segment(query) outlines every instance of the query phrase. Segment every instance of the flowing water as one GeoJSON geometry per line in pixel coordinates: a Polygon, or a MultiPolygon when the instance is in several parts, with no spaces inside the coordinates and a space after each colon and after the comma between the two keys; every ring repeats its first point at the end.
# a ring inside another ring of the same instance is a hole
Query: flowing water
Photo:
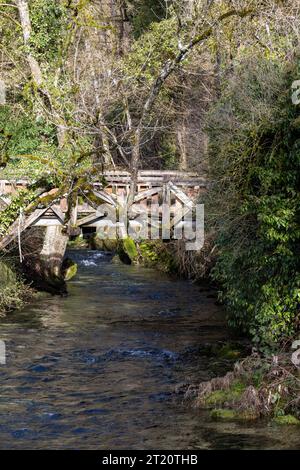
{"type": "Polygon", "coordinates": [[[99,252],[77,252],[72,254],[79,262],[79,275],[69,284],[69,297],[46,297],[20,312],[11,314],[0,322],[0,339],[5,340],[7,352],[7,365],[0,365],[0,449],[162,449],[294,448],[299,447],[299,429],[253,424],[222,423],[211,421],[208,412],[194,410],[174,398],[173,391],[178,383],[205,380],[225,371],[228,364],[207,356],[201,346],[226,339],[228,334],[223,322],[223,312],[212,297],[187,281],[174,280],[153,270],[130,266],[112,264],[109,256],[99,252]]]}

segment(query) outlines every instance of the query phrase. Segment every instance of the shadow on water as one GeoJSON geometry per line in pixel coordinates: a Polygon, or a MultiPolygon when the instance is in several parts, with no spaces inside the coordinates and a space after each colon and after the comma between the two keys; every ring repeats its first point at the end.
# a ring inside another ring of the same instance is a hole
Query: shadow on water
{"type": "Polygon", "coordinates": [[[212,423],[207,412],[191,410],[174,399],[173,390],[178,383],[205,380],[225,371],[229,364],[207,356],[199,346],[226,339],[228,334],[224,325],[224,314],[207,293],[201,293],[197,287],[185,281],[174,280],[152,270],[110,263],[110,256],[100,252],[72,252],[80,267],[78,276],[69,285],[70,295],[66,298],[48,297],[2,320],[0,327],[0,338],[6,341],[7,355],[7,366],[0,366],[1,391],[0,396],[0,448],[5,449],[81,448],[86,449],[172,449],[249,448],[296,448],[299,437],[294,429],[283,430],[263,424],[212,423]]]}

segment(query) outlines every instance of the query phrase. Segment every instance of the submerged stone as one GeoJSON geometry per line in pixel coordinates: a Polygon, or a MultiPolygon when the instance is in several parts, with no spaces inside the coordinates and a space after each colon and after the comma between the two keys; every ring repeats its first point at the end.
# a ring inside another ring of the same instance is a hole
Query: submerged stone
{"type": "Polygon", "coordinates": [[[236,411],[235,410],[227,409],[215,409],[211,411],[210,415],[212,419],[217,420],[234,420],[238,419],[238,415],[236,411]]]}
{"type": "Polygon", "coordinates": [[[289,414],[289,415],[278,416],[273,419],[273,422],[280,425],[300,425],[300,420],[298,419],[294,416],[289,414]]]}
{"type": "Polygon", "coordinates": [[[234,409],[223,408],[225,409],[215,409],[211,411],[210,415],[212,419],[216,420],[241,421],[246,421],[253,420],[257,419],[257,415],[251,412],[232,410],[234,409]]]}
{"type": "Polygon", "coordinates": [[[115,257],[114,255],[111,261],[113,264],[122,264],[122,262],[119,255],[116,254],[115,257]]]}

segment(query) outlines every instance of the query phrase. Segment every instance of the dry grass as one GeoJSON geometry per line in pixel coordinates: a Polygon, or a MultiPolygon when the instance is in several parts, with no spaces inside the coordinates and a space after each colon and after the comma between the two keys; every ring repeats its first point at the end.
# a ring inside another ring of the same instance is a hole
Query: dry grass
{"type": "Polygon", "coordinates": [[[210,408],[214,405],[228,409],[232,409],[258,418],[265,416],[275,417],[291,414],[299,418],[300,414],[300,369],[292,361],[292,353],[288,352],[268,357],[262,357],[255,353],[240,362],[236,363],[233,371],[228,373],[223,377],[218,377],[203,383],[188,386],[185,392],[185,399],[192,400],[193,406],[198,407],[210,408]]]}

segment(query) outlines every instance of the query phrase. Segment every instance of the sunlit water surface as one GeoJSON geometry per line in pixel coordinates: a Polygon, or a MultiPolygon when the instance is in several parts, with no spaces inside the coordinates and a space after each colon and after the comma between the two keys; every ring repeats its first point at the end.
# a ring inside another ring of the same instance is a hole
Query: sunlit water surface
{"type": "Polygon", "coordinates": [[[72,252],[79,264],[79,275],[69,284],[69,297],[47,297],[17,313],[11,314],[0,322],[0,339],[5,340],[7,351],[7,364],[0,366],[0,449],[160,449],[297,448],[300,442],[299,429],[271,426],[265,423],[255,424],[217,423],[211,420],[208,412],[195,410],[183,404],[173,393],[177,384],[184,382],[199,382],[226,371],[227,365],[205,355],[200,346],[226,339],[228,334],[223,323],[223,312],[212,297],[189,282],[174,280],[153,270],[129,266],[112,264],[109,257],[102,252],[72,252]]]}

